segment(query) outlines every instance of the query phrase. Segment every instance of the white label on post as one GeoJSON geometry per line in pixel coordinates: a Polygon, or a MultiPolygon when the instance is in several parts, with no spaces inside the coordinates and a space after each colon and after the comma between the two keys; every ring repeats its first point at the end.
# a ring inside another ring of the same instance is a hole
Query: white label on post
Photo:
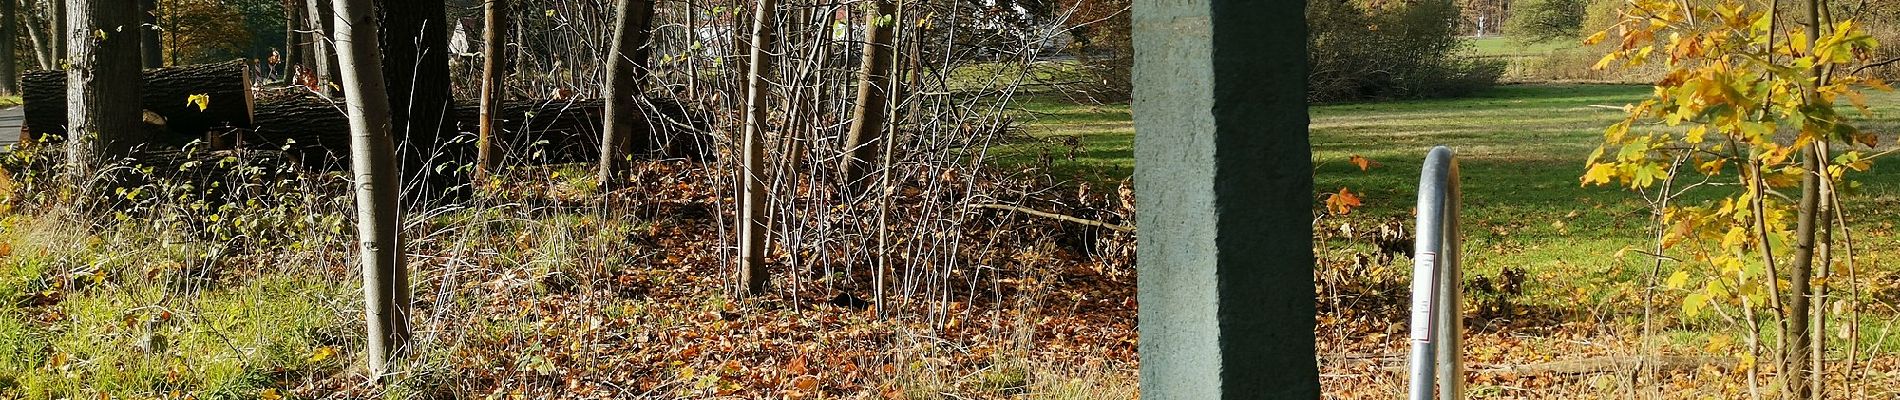
{"type": "Polygon", "coordinates": [[[1433,321],[1432,314],[1432,306],[1437,294],[1435,291],[1438,285],[1434,284],[1437,272],[1436,268],[1437,254],[1433,252],[1422,252],[1415,258],[1414,275],[1412,282],[1412,293],[1411,340],[1421,342],[1430,341],[1433,321]]]}

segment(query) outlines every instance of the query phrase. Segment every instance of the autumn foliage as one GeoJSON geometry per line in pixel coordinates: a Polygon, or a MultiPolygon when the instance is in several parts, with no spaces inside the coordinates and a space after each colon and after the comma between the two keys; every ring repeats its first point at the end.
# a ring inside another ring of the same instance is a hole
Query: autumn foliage
{"type": "MultiPolygon", "coordinates": [[[[1786,381],[1808,356],[1797,353],[1811,312],[1816,320],[1855,312],[1857,299],[1845,298],[1845,307],[1801,309],[1809,297],[1825,300],[1830,286],[1848,287],[1825,279],[1837,266],[1828,251],[1830,230],[1846,227],[1846,215],[1828,213],[1841,205],[1840,191],[1853,188],[1852,173],[1869,169],[1879,135],[1856,126],[1852,116],[1838,111],[1837,104],[1849,103],[1863,115],[1871,116],[1863,90],[1891,90],[1882,80],[1855,74],[1856,66],[1866,64],[1878,43],[1853,19],[1825,20],[1811,29],[1790,22],[1794,9],[1756,1],[1683,2],[1671,0],[1635,0],[1626,4],[1616,25],[1585,40],[1588,44],[1613,43],[1615,48],[1594,65],[1597,69],[1661,64],[1667,70],[1648,99],[1625,107],[1626,118],[1604,130],[1603,144],[1588,156],[1582,185],[1612,185],[1645,192],[1657,207],[1658,250],[1680,255],[1682,265],[1662,283],[1668,292],[1681,294],[1681,316],[1694,321],[1712,313],[1744,316],[1735,322],[1746,332],[1763,332],[1769,323],[1786,350],[1773,354],[1788,361],[1779,373],[1786,381]],[[1708,199],[1680,205],[1674,202],[1690,192],[1708,199]],[[1812,264],[1812,282],[1802,269],[1812,264]]],[[[1740,357],[1742,369],[1761,372],[1759,336],[1748,334],[1749,350],[1740,357]]],[[[1852,323],[1843,323],[1842,339],[1857,337],[1852,323]]]]}

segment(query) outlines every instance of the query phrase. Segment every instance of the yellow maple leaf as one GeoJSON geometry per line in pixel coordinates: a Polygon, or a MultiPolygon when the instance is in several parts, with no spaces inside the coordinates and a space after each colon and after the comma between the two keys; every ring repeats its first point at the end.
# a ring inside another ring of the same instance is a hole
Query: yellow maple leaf
{"type": "Polygon", "coordinates": [[[1693,144],[1699,144],[1703,142],[1704,138],[1708,131],[1708,125],[1696,125],[1688,130],[1685,137],[1685,142],[1693,144]]]}
{"type": "Polygon", "coordinates": [[[308,358],[308,361],[313,363],[322,361],[334,356],[336,352],[335,348],[331,346],[323,346],[314,350],[308,358]]]}
{"type": "Polygon", "coordinates": [[[1591,184],[1602,185],[1610,183],[1615,174],[1615,169],[1611,164],[1605,163],[1596,163],[1591,165],[1585,175],[1581,177],[1582,184],[1579,186],[1587,186],[1591,184]]]}
{"type": "Polygon", "coordinates": [[[201,93],[199,94],[193,94],[188,96],[187,103],[188,106],[196,106],[201,112],[207,109],[209,104],[209,95],[205,93],[201,93]]]}
{"type": "Polygon", "coordinates": [[[1688,271],[1678,270],[1667,279],[1665,283],[1666,287],[1673,289],[1679,289],[1685,287],[1689,278],[1688,271]]]}
{"type": "Polygon", "coordinates": [[[1606,39],[1609,32],[1607,31],[1598,31],[1585,39],[1583,42],[1584,45],[1594,45],[1601,42],[1606,39]]]}
{"type": "Polygon", "coordinates": [[[1720,173],[1726,162],[1726,159],[1716,159],[1698,164],[1697,169],[1700,172],[1706,175],[1716,175],[1720,173]]]}

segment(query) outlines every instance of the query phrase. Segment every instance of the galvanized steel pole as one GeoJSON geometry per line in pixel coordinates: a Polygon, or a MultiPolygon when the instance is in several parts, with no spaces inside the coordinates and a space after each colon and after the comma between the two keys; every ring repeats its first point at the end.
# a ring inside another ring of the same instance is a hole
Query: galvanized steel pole
{"type": "Polygon", "coordinates": [[[1453,152],[1448,147],[1438,146],[1429,152],[1423,166],[1419,183],[1412,290],[1413,298],[1411,321],[1410,387],[1409,400],[1426,400],[1434,398],[1434,385],[1443,399],[1461,399],[1463,394],[1462,331],[1462,279],[1460,265],[1460,236],[1458,220],[1460,197],[1458,166],[1453,152]]]}

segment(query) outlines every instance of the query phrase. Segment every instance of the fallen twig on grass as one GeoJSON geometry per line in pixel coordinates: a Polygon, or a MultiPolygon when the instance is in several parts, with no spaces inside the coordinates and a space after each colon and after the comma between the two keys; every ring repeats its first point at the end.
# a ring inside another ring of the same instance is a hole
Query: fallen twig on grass
{"type": "Polygon", "coordinates": [[[1542,374],[1573,375],[1590,374],[1629,370],[1647,366],[1660,370],[1678,370],[1693,369],[1705,365],[1731,366],[1737,363],[1735,359],[1723,357],[1693,356],[1671,356],[1611,356],[1520,365],[1498,365],[1490,368],[1476,369],[1472,372],[1480,374],[1504,374],[1535,375],[1542,374]]]}
{"type": "Polygon", "coordinates": [[[1120,232],[1127,232],[1131,233],[1136,231],[1136,227],[1127,225],[1110,223],[1101,221],[1048,212],[1013,205],[990,203],[968,204],[969,208],[983,208],[1012,211],[1030,215],[1075,223],[1083,225],[1099,227],[1114,230],[1120,232]]]}

